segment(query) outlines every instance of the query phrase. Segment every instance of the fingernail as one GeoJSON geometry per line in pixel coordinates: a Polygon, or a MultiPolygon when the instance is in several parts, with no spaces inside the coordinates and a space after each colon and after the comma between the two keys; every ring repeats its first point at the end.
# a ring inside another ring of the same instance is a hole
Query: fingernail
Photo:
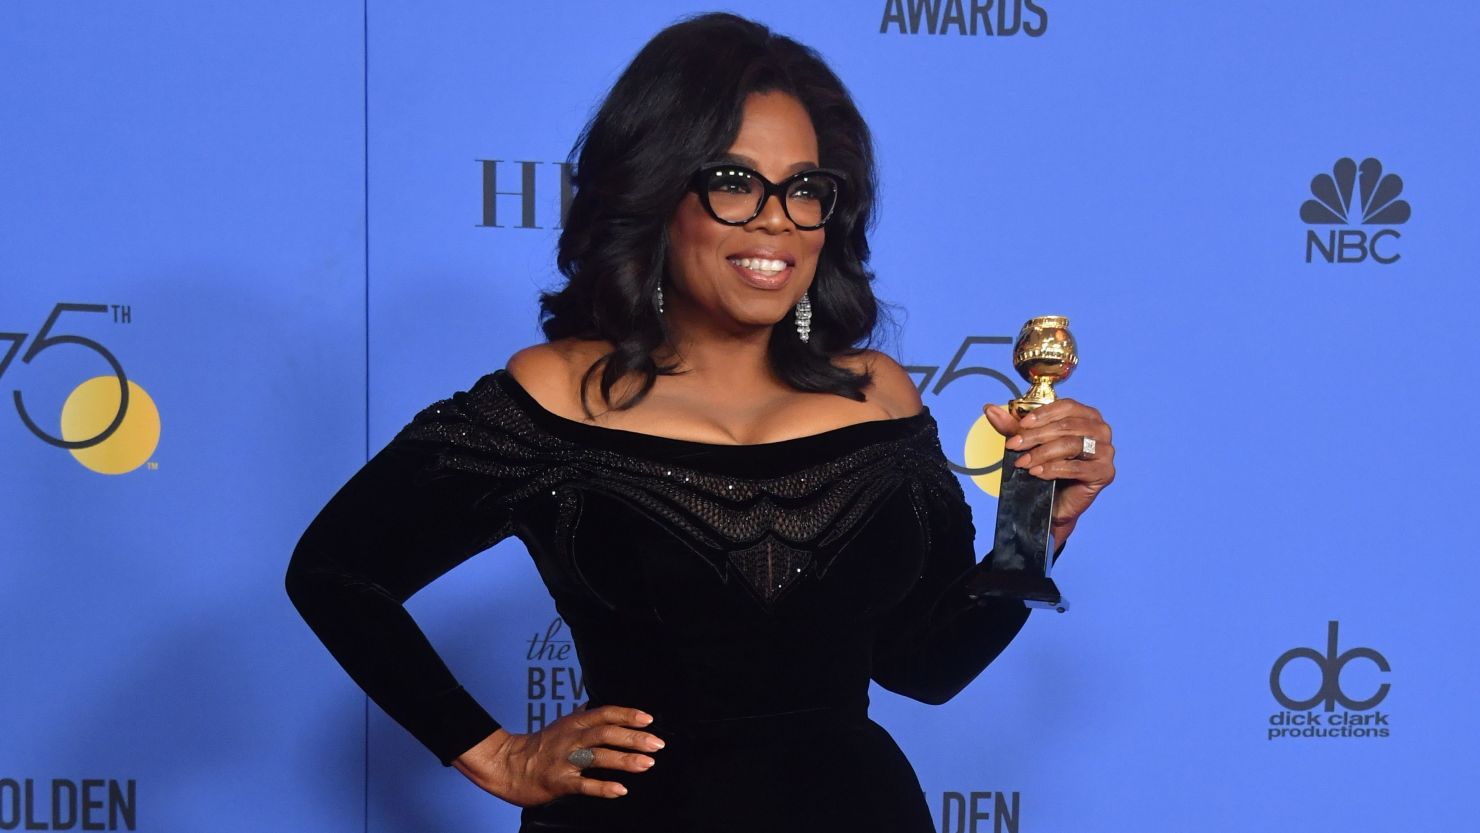
{"type": "Polygon", "coordinates": [[[1007,440],[1006,445],[1009,448],[1016,449],[1020,447],[1024,444],[1023,438],[1019,435],[1016,435],[1007,440]]]}
{"type": "Polygon", "coordinates": [[[1031,454],[1025,454],[1021,456],[1014,462],[1014,466],[1019,468],[1026,467],[1031,464],[1031,454]]]}
{"type": "Polygon", "coordinates": [[[649,758],[639,762],[643,769],[647,769],[652,767],[655,763],[654,759],[649,758]]]}
{"type": "Polygon", "coordinates": [[[1033,467],[1029,470],[1029,474],[1035,476],[1039,476],[1043,474],[1044,470],[1044,466],[1039,465],[1033,467]]]}
{"type": "Polygon", "coordinates": [[[624,795],[628,794],[628,790],[624,785],[618,784],[616,787],[616,791],[618,795],[624,795]]]}
{"type": "Polygon", "coordinates": [[[644,725],[651,723],[654,719],[653,715],[643,712],[639,712],[637,716],[637,720],[644,725]]]}
{"type": "Polygon", "coordinates": [[[1032,425],[1037,423],[1038,419],[1036,414],[1031,414],[1031,413],[1021,419],[1021,424],[1026,425],[1032,425]]]}
{"type": "Polygon", "coordinates": [[[994,416],[999,418],[1005,414],[1005,411],[1000,406],[993,404],[986,405],[986,412],[994,416]]]}
{"type": "Polygon", "coordinates": [[[653,739],[647,744],[650,749],[655,750],[659,750],[664,748],[666,744],[660,739],[653,739]]]}

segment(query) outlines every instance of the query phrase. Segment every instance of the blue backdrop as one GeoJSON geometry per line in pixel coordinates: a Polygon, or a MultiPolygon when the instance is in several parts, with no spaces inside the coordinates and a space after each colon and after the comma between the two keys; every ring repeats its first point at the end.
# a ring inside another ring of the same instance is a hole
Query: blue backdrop
{"type": "MultiPolygon", "coordinates": [[[[1073,611],[1036,614],[1009,650],[956,700],[933,708],[874,689],[873,711],[915,762],[941,832],[1463,829],[1477,728],[1464,714],[1480,684],[1471,442],[1480,179],[1480,10],[1468,3],[1200,3],[928,0],[754,1],[730,6],[818,48],[847,83],[876,134],[884,187],[874,266],[903,327],[886,348],[916,371],[954,461],[991,462],[979,406],[1012,394],[989,373],[938,384],[951,366],[1012,375],[1007,338],[1032,314],[1070,315],[1084,362],[1061,392],[1098,406],[1115,427],[1121,476],[1081,524],[1056,571],[1073,611]]],[[[0,5],[0,670],[0,829],[407,831],[514,830],[518,813],[443,767],[361,696],[301,622],[280,589],[296,537],[337,487],[423,405],[469,384],[539,337],[534,296],[554,283],[564,158],[578,130],[634,52],[664,24],[710,6],[691,2],[110,4],[21,1],[0,5]]],[[[410,607],[467,686],[511,729],[535,728],[579,703],[579,669],[558,650],[566,635],[518,542],[510,539],[416,596],[410,607]]],[[[991,478],[964,479],[985,549],[995,506],[991,478]]]]}

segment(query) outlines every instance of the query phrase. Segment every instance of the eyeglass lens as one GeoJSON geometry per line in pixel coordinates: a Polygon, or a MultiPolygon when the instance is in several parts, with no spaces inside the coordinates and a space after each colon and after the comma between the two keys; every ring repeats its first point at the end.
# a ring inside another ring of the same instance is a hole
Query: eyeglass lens
{"type": "MultiPolygon", "coordinates": [[[[741,168],[717,168],[708,174],[706,189],[710,208],[720,219],[729,222],[745,222],[755,216],[766,193],[765,185],[750,172],[741,168]]],[[[838,194],[838,184],[835,178],[825,173],[816,173],[790,181],[783,192],[784,209],[793,222],[800,226],[820,226],[831,212],[838,194]]]]}

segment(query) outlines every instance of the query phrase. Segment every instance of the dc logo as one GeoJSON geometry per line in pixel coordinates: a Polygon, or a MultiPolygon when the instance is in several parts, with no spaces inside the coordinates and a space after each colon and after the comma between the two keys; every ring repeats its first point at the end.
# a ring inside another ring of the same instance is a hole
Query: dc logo
{"type": "MultiPolygon", "coordinates": [[[[1351,157],[1337,160],[1331,173],[1320,173],[1311,181],[1312,198],[1300,205],[1300,218],[1309,225],[1400,225],[1410,220],[1411,208],[1407,200],[1399,199],[1404,183],[1396,174],[1384,173],[1380,160],[1368,157],[1358,165],[1351,157]]],[[[1400,259],[1401,255],[1391,251],[1386,239],[1397,240],[1402,236],[1396,229],[1384,228],[1370,233],[1360,228],[1330,228],[1324,241],[1314,228],[1307,230],[1306,262],[1310,263],[1317,251],[1327,263],[1355,263],[1364,261],[1369,257],[1381,264],[1390,264],[1400,259]]]]}
{"type": "Polygon", "coordinates": [[[1371,697],[1363,700],[1355,700],[1348,696],[1341,687],[1341,673],[1348,663],[1357,659],[1369,659],[1383,674],[1391,671],[1389,664],[1383,655],[1371,648],[1361,647],[1338,654],[1338,621],[1330,621],[1328,627],[1328,647],[1324,656],[1312,648],[1296,648],[1282,654],[1272,666],[1270,681],[1272,695],[1286,708],[1296,711],[1307,711],[1324,702],[1324,711],[1332,712],[1338,703],[1348,710],[1359,711],[1374,708],[1385,698],[1391,686],[1384,682],[1371,697]],[[1286,666],[1298,659],[1306,659],[1315,663],[1321,672],[1321,685],[1313,697],[1301,700],[1294,699],[1285,692],[1281,679],[1286,666]]]}

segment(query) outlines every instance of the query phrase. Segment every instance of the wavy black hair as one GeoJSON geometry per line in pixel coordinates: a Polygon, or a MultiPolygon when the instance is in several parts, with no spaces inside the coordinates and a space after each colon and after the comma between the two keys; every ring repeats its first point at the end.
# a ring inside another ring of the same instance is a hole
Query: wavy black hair
{"type": "Polygon", "coordinates": [[[776,376],[798,390],[835,393],[861,402],[872,375],[834,366],[831,357],[860,354],[873,339],[880,312],[872,289],[867,232],[871,225],[877,183],[871,134],[845,87],[816,51],[755,22],[731,14],[713,13],[685,19],[661,31],[638,52],[579,136],[570,154],[574,192],[558,245],[557,265],[567,282],[557,291],[539,293],[540,319],[545,338],[607,339],[614,347],[586,369],[581,388],[583,407],[591,374],[602,368],[601,395],[610,406],[612,385],[635,370],[646,376],[639,390],[617,408],[630,408],[647,394],[659,374],[675,375],[677,365],[660,365],[651,355],[669,336],[654,296],[665,277],[669,255],[667,227],[697,167],[726,153],[740,130],[745,99],[752,93],[784,92],[802,102],[816,129],[821,165],[846,172],[846,188],[830,221],[810,293],[813,314],[809,342],[803,344],[794,331],[794,309],[774,328],[767,351],[776,376]]]}

